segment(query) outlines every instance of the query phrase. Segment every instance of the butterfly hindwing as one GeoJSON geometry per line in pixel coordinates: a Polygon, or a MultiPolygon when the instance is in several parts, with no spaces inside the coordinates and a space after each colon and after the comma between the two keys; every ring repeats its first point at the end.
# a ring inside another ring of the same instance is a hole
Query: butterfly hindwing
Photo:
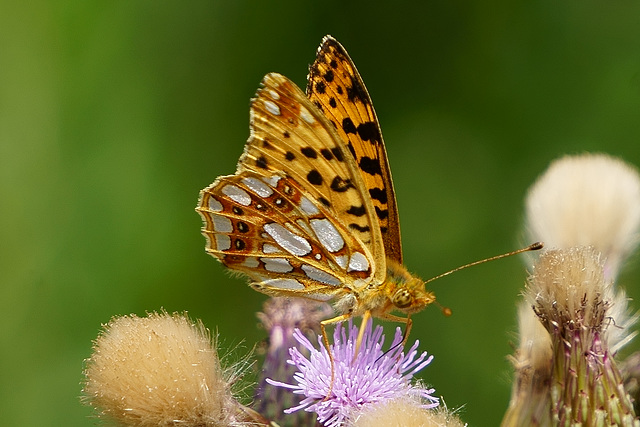
{"type": "Polygon", "coordinates": [[[295,294],[299,296],[312,295],[316,299],[331,298],[348,288],[361,287],[371,280],[374,266],[370,262],[371,256],[367,248],[345,228],[343,224],[333,219],[321,205],[317,205],[296,182],[280,174],[267,176],[246,171],[239,174],[219,177],[212,185],[202,191],[198,209],[204,220],[203,234],[207,237],[207,251],[216,257],[228,268],[248,275],[253,280],[255,289],[272,294],[295,294]]]}
{"type": "Polygon", "coordinates": [[[309,98],[333,124],[339,137],[343,140],[353,157],[365,185],[375,211],[379,229],[382,236],[386,256],[402,264],[402,253],[398,213],[393,185],[385,147],[377,117],[367,90],[354,63],[340,43],[330,36],[326,36],[318,50],[315,62],[311,65],[308,78],[307,93],[309,98]]]}

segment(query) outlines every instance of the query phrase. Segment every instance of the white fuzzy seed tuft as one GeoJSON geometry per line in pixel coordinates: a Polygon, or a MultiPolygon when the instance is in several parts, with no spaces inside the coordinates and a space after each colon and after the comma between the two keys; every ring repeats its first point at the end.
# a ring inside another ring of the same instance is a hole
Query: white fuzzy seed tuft
{"type": "Polygon", "coordinates": [[[543,241],[548,249],[568,248],[579,246],[592,246],[602,253],[607,260],[605,273],[607,278],[615,278],[622,263],[637,245],[640,225],[640,178],[636,169],[619,159],[603,154],[586,154],[575,156],[567,156],[553,162],[548,169],[530,189],[526,203],[527,226],[530,238],[535,241],[543,241]]]}

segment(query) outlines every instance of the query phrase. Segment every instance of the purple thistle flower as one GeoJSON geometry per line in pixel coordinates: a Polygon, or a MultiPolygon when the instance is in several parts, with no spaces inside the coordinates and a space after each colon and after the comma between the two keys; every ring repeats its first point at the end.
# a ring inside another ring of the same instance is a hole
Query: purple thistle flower
{"type": "Polygon", "coordinates": [[[402,345],[403,335],[401,328],[397,327],[394,339],[388,351],[382,351],[384,341],[383,328],[378,325],[372,333],[372,321],[367,324],[359,351],[355,355],[355,349],[358,332],[358,328],[349,319],[348,334],[342,324],[337,325],[334,332],[334,344],[330,347],[334,358],[335,379],[329,396],[327,396],[331,382],[331,361],[322,340],[322,336],[318,336],[319,350],[297,329],[294,333],[294,338],[311,353],[307,358],[296,347],[289,349],[290,359],[286,362],[294,366],[299,370],[294,375],[294,380],[298,384],[289,384],[267,379],[270,384],[292,390],[294,394],[301,394],[305,396],[299,405],[285,410],[287,414],[303,409],[308,412],[315,412],[318,416],[318,421],[329,427],[339,426],[354,415],[356,411],[365,405],[382,403],[389,400],[402,397],[412,397],[425,401],[424,408],[433,408],[439,405],[439,398],[432,396],[435,390],[411,384],[412,376],[429,364],[433,358],[424,352],[417,357],[418,340],[405,355],[402,345]]]}

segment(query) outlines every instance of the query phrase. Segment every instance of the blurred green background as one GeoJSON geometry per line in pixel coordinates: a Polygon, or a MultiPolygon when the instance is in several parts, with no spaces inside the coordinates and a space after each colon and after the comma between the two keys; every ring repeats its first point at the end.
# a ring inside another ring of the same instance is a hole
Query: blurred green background
{"type": "MultiPolygon", "coordinates": [[[[633,1],[450,2],[440,1],[373,6],[370,2],[69,1],[1,2],[0,7],[0,306],[3,317],[0,328],[0,412],[3,426],[88,426],[98,423],[79,402],[83,363],[100,328],[111,316],[155,310],[186,311],[220,334],[224,347],[243,343],[247,350],[265,337],[254,316],[265,297],[224,272],[220,265],[205,253],[198,215],[194,212],[198,191],[219,175],[232,173],[248,135],[248,102],[265,73],[278,70],[304,87],[307,69],[324,34],[331,34],[345,45],[364,77],[380,119],[396,184],[407,267],[426,279],[460,264],[516,248],[522,243],[522,203],[527,188],[552,159],[566,153],[605,151],[640,165],[640,3],[633,1]]],[[[417,315],[411,336],[436,357],[424,375],[451,408],[461,407],[462,418],[474,426],[497,426],[509,400],[511,370],[505,356],[511,353],[515,327],[515,302],[525,279],[525,268],[519,259],[508,259],[467,270],[432,284],[440,302],[455,313],[447,319],[435,307],[417,315]]],[[[637,261],[632,261],[621,278],[632,297],[639,298],[637,261]]],[[[626,351],[640,347],[638,339],[626,351]]]]}

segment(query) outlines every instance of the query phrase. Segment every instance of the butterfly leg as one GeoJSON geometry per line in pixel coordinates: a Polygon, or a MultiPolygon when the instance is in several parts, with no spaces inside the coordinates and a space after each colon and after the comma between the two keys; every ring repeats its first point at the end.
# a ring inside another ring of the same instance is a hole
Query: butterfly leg
{"type": "Polygon", "coordinates": [[[354,355],[354,361],[359,351],[364,334],[365,330],[367,324],[371,318],[371,312],[368,310],[366,310],[363,315],[362,320],[357,339],[356,344],[354,355]]]}
{"type": "Polygon", "coordinates": [[[403,339],[400,345],[404,347],[408,339],[412,326],[413,321],[411,319],[409,314],[406,318],[389,314],[385,314],[384,316],[380,316],[381,319],[405,324],[405,329],[403,335],[403,339]]]}
{"type": "Polygon", "coordinates": [[[323,342],[326,348],[327,352],[329,356],[331,367],[331,379],[329,388],[327,394],[323,400],[327,400],[331,394],[334,382],[335,376],[335,363],[333,355],[331,350],[329,341],[328,336],[326,330],[326,325],[328,325],[341,322],[353,316],[349,313],[347,314],[340,315],[333,318],[324,320],[320,322],[320,325],[323,338],[323,342]]]}

